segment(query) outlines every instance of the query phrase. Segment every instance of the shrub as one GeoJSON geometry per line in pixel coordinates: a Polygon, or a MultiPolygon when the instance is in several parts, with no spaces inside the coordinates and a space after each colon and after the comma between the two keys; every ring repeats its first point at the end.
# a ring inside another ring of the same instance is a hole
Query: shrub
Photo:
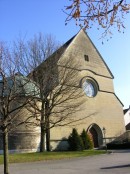
{"type": "Polygon", "coordinates": [[[84,148],[85,149],[93,149],[94,146],[92,141],[89,135],[88,135],[85,130],[84,128],[81,134],[81,138],[83,142],[84,148]]]}
{"type": "Polygon", "coordinates": [[[74,127],[72,131],[72,132],[68,138],[69,148],[69,150],[74,151],[80,151],[84,149],[84,146],[82,140],[77,131],[74,127]]]}

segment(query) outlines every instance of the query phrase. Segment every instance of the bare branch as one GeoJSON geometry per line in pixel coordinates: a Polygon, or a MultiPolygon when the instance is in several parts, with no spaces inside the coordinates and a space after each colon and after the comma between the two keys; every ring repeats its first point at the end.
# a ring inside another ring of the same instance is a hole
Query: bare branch
{"type": "Polygon", "coordinates": [[[130,3],[126,0],[120,0],[116,1],[114,0],[110,1],[106,0],[72,0],[71,3],[71,5],[66,6],[64,10],[63,11],[67,16],[65,22],[65,24],[74,19],[76,21],[76,25],[78,25],[86,29],[89,29],[98,24],[98,25],[97,29],[102,28],[104,29],[104,34],[103,32],[102,37],[104,37],[108,34],[112,33],[111,30],[112,30],[112,26],[116,26],[118,31],[124,30],[124,15],[126,15],[130,10],[130,3]]]}

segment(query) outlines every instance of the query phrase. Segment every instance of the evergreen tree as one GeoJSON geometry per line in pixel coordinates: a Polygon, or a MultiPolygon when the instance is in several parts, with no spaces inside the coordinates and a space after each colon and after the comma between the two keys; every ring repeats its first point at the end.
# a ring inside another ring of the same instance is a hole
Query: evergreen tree
{"type": "Polygon", "coordinates": [[[84,148],[85,149],[93,149],[94,146],[92,141],[89,135],[88,135],[85,130],[84,128],[81,134],[81,138],[83,142],[84,148]]]}
{"type": "Polygon", "coordinates": [[[68,138],[69,148],[69,150],[76,151],[80,151],[84,149],[84,146],[82,140],[80,136],[75,128],[73,128],[72,132],[68,138]]]}

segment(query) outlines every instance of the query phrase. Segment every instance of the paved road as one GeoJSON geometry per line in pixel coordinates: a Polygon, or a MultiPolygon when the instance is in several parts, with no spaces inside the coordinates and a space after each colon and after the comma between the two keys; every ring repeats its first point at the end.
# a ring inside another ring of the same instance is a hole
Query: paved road
{"type": "MultiPolygon", "coordinates": [[[[52,161],[40,162],[16,164],[11,164],[10,167],[10,174],[130,174],[130,151],[118,151],[111,154],[107,154],[95,156],[80,158],[71,159],[59,160],[52,161]]],[[[3,165],[0,165],[0,174],[3,174],[3,165]]]]}

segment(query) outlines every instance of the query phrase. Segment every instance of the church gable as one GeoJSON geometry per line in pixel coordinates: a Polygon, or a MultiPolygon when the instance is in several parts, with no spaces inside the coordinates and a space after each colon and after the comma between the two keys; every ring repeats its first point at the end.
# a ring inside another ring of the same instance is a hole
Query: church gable
{"type": "Polygon", "coordinates": [[[61,59],[66,58],[68,59],[69,58],[73,60],[79,64],[80,66],[80,70],[88,70],[93,72],[98,75],[103,76],[110,78],[113,78],[113,76],[111,72],[105,62],[96,48],[87,35],[83,30],[80,30],[80,31],[73,39],[66,49],[64,53],[61,57],[61,59]]]}
{"type": "Polygon", "coordinates": [[[64,63],[68,59],[71,63],[72,68],[76,68],[79,72],[78,76],[77,77],[77,83],[84,77],[89,77],[92,79],[96,80],[96,82],[98,85],[98,90],[99,92],[108,93],[114,94],[114,98],[121,104],[121,107],[123,105],[116,95],[115,95],[113,83],[113,79],[114,77],[109,68],[106,64],[102,57],[92,42],[88,36],[84,31],[85,30],[80,30],[79,33],[69,40],[69,44],[65,44],[66,46],[65,50],[64,51],[58,61],[58,65],[59,63],[62,67],[65,66],[64,63]]]}

